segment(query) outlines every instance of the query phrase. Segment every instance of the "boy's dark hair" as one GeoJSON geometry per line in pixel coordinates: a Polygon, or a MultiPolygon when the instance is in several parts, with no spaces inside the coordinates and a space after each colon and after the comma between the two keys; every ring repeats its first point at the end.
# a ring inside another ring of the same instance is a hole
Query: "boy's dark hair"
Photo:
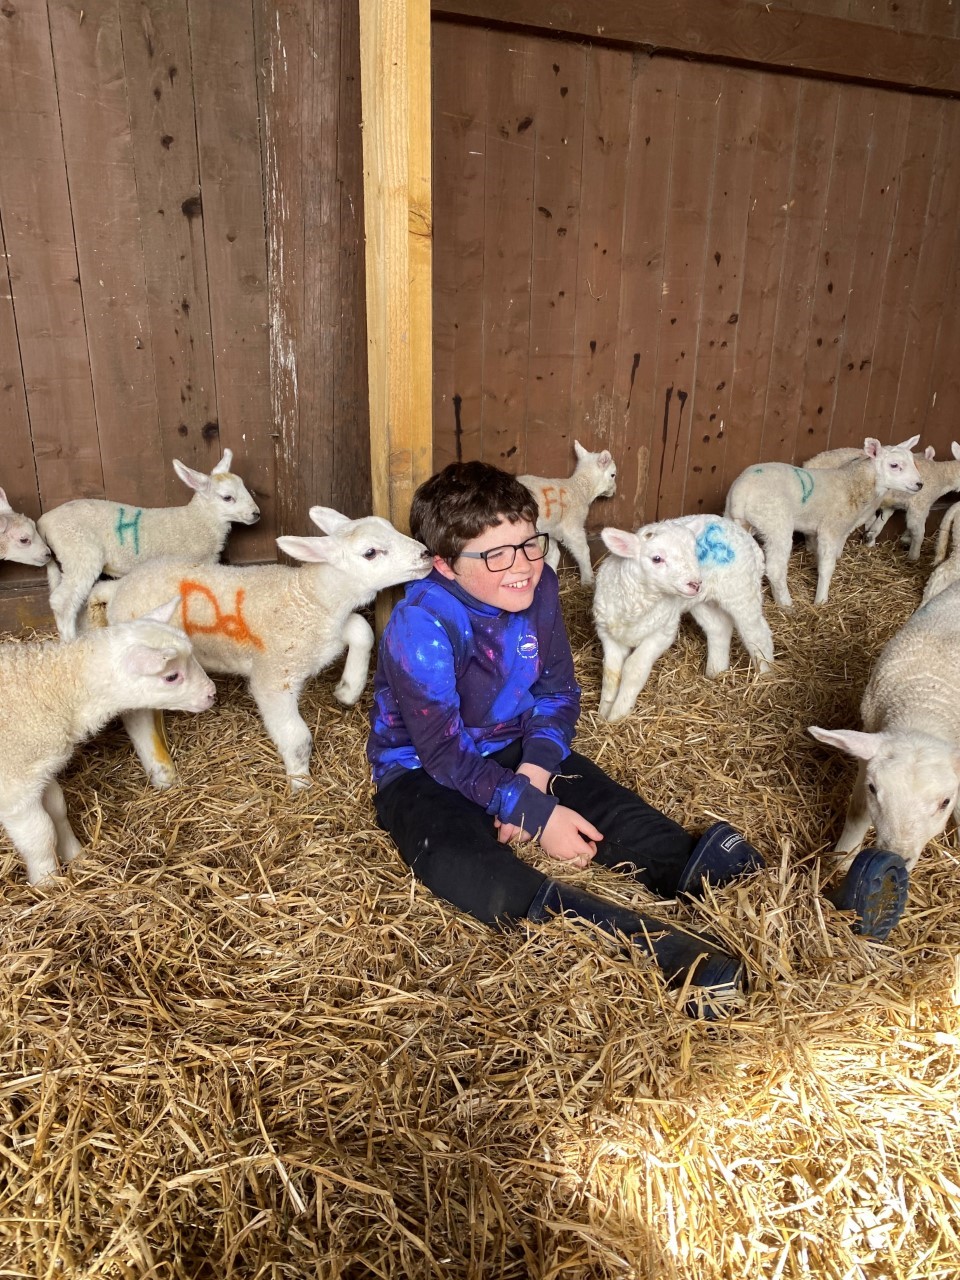
{"type": "Polygon", "coordinates": [[[503,519],[513,523],[525,520],[535,525],[538,515],[537,499],[515,477],[492,465],[479,461],[453,462],[420,485],[414,494],[410,514],[411,535],[426,545],[431,553],[453,564],[466,543],[503,519]]]}

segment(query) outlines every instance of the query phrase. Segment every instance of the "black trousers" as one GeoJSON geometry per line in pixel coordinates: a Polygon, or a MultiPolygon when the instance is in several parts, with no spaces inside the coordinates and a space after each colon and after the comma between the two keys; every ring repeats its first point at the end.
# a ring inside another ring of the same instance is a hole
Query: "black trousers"
{"type": "MultiPolygon", "coordinates": [[[[435,782],[423,769],[415,769],[390,782],[374,796],[378,822],[393,838],[406,864],[427,888],[459,909],[494,927],[524,918],[531,903],[547,877],[517,856],[510,845],[499,843],[493,818],[457,791],[435,782]]],[[[607,776],[594,762],[572,752],[552,780],[551,791],[563,805],[575,810],[604,833],[593,862],[622,871],[662,897],[673,897],[681,874],[697,842],[685,829],[607,776]]],[[[522,759],[522,745],[518,740],[491,756],[506,768],[516,769],[522,759]]],[[[563,862],[556,862],[557,872],[562,876],[563,862]]]]}

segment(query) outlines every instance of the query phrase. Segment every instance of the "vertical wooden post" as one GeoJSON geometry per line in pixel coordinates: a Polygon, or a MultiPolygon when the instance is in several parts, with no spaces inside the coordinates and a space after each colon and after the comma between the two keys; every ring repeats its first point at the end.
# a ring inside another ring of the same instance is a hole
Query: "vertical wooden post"
{"type": "MultiPolygon", "coordinates": [[[[430,474],[432,463],[432,274],[430,43],[430,0],[359,0],[366,258],[366,298],[373,510],[406,531],[412,491],[430,474]]],[[[389,600],[378,601],[377,624],[381,629],[389,609],[389,600]]]]}

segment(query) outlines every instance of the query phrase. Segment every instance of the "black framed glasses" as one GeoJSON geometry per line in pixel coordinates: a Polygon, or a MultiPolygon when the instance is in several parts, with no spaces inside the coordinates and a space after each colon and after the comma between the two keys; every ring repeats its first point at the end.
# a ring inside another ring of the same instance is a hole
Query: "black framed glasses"
{"type": "Polygon", "coordinates": [[[512,568],[516,559],[517,552],[522,550],[527,561],[533,563],[544,559],[548,551],[550,543],[550,535],[546,533],[539,533],[518,544],[509,544],[478,552],[460,551],[460,557],[483,560],[488,570],[492,572],[501,572],[512,568]]]}

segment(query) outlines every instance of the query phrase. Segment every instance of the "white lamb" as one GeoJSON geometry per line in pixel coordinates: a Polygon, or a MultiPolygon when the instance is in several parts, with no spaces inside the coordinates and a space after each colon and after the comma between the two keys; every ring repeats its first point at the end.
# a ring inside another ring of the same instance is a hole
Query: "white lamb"
{"type": "Polygon", "coordinates": [[[955,524],[960,512],[960,502],[955,502],[944,512],[939,529],[934,558],[934,568],[927,580],[922,599],[924,604],[952,583],[960,579],[960,543],[955,537],[955,524]]]}
{"type": "Polygon", "coordinates": [[[39,533],[33,520],[25,515],[15,512],[8,501],[4,490],[0,487],[0,559],[7,561],[40,567],[48,564],[51,554],[50,549],[39,533]]]}
{"type": "MultiPolygon", "coordinates": [[[[354,521],[328,508],[314,506],[309,516],[329,537],[278,537],[279,548],[304,564],[295,568],[283,564],[232,566],[163,558],[142,566],[118,581],[98,583],[90,597],[91,612],[104,603],[111,623],[129,618],[175,593],[183,600],[178,618],[192,640],[198,661],[208,672],[244,675],[266,728],[282,758],[293,791],[308,786],[313,735],[297,709],[304,684],[348,649],[342,675],[334,693],[345,706],[357,703],[366,682],[374,637],[370,624],[355,610],[371,602],[379,590],[426,576],[432,564],[424,545],[399,533],[387,520],[373,516],[354,521]]],[[[149,714],[124,720],[138,755],[153,785],[163,788],[176,781],[176,771],[149,714]]]]}
{"type": "Polygon", "coordinates": [[[144,561],[168,554],[196,560],[217,560],[224,546],[232,523],[255,524],[260,516],[259,508],[240,478],[229,471],[233,453],[228,449],[209,475],[192,469],[176,459],[172,463],[178,477],[196,493],[185,506],[168,508],[143,508],[100,499],[76,499],[43,514],[37,524],[57,560],[48,567],[51,606],[61,638],[72,639],[76,636],[77,616],[90,591],[101,574],[116,578],[130,572],[144,561]]]}
{"type": "Polygon", "coordinates": [[[866,527],[866,542],[872,546],[880,533],[896,510],[905,511],[905,530],[900,539],[902,544],[908,547],[908,559],[915,562],[919,557],[926,528],[926,522],[934,503],[947,494],[960,490],[960,444],[951,442],[952,460],[935,461],[925,457],[917,458],[917,467],[923,486],[921,491],[915,494],[889,493],[883,497],[873,519],[866,527]]]}
{"type": "Polygon", "coordinates": [[[870,826],[875,827],[878,845],[899,854],[912,869],[926,844],[944,830],[951,814],[960,819],[960,665],[960,586],[960,582],[949,586],[916,611],[880,652],[861,702],[863,732],[809,727],[811,735],[854,756],[861,762],[836,852],[846,854],[840,865],[847,868],[870,826]]]}
{"type": "Polygon", "coordinates": [[[766,574],[776,603],[785,609],[793,606],[787,583],[787,567],[795,530],[815,542],[818,564],[818,582],[814,603],[826,603],[835,566],[848,536],[877,507],[880,497],[890,489],[917,493],[922,485],[911,450],[920,437],[916,436],[898,446],[883,446],[874,438],[866,438],[860,457],[840,467],[813,471],[783,463],[763,463],[749,467],[734,481],[727,496],[726,515],[758,533],[764,544],[766,574]]]}
{"type": "MultiPolygon", "coordinates": [[[[834,449],[820,452],[803,463],[803,468],[815,470],[839,467],[863,457],[863,449],[854,447],[841,447],[834,449]]],[[[880,499],[879,507],[870,511],[861,523],[862,527],[869,532],[865,543],[870,546],[875,545],[879,528],[874,533],[870,531],[887,503],[892,500],[889,493],[880,499]]],[[[935,458],[935,447],[929,446],[920,454],[913,454],[923,480],[922,460],[931,461],[935,458]]],[[[807,541],[812,549],[815,545],[815,537],[811,536],[807,541]]],[[[926,496],[926,484],[922,495],[926,496]]],[[[912,500],[904,497],[904,501],[912,500]]]]}
{"type": "Polygon", "coordinates": [[[90,633],[68,643],[8,643],[0,647],[0,682],[4,691],[0,709],[0,820],[24,860],[30,884],[40,884],[51,879],[60,864],[73,861],[83,848],[67,820],[64,796],[55,777],[71,756],[76,745],[93,734],[115,716],[152,708],[201,712],[213,704],[216,688],[192,656],[190,643],[184,633],[167,624],[179,602],[173,601],[138,620],[90,633]]]}
{"type": "Polygon", "coordinates": [[[656,661],[675,640],[683,613],[690,613],[706,634],[708,647],[706,673],[711,678],[728,668],[734,626],[757,669],[767,671],[774,658],[771,632],[763,615],[762,556],[756,542],[738,524],[717,515],[693,515],[651,524],[633,533],[606,527],[600,536],[611,553],[598,567],[593,612],[604,658],[600,713],[605,720],[617,722],[630,713],[656,661]]]}
{"type": "Polygon", "coordinates": [[[539,510],[537,529],[551,535],[551,546],[546,558],[548,564],[555,570],[559,564],[561,544],[566,547],[578,565],[581,583],[588,586],[595,580],[585,528],[589,508],[595,499],[613,496],[616,490],[616,465],[609,451],[589,452],[575,439],[574,444],[577,460],[575,471],[567,479],[554,479],[522,474],[517,478],[536,498],[539,510]]]}

